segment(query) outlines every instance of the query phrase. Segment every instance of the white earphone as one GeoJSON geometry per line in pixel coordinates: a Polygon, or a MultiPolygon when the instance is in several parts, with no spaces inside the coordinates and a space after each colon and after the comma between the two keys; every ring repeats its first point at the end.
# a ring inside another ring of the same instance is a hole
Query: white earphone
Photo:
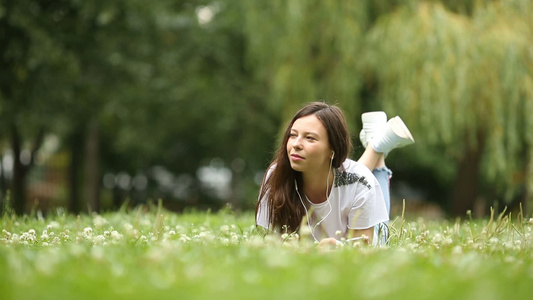
{"type": "Polygon", "coordinates": [[[307,223],[310,229],[310,232],[314,240],[318,243],[319,241],[314,234],[316,227],[320,225],[322,221],[323,221],[328,217],[332,210],[331,203],[330,204],[328,200],[325,200],[328,202],[330,209],[328,213],[318,222],[316,223],[314,227],[311,228],[310,219],[309,213],[303,200],[298,190],[298,185],[296,179],[295,182],[295,188],[301,202],[303,206],[306,213],[307,223]]]}

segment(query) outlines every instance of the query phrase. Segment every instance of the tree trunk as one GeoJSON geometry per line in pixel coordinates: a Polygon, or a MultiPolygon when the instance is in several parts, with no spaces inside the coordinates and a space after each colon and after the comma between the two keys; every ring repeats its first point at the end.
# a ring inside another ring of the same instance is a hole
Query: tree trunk
{"type": "Polygon", "coordinates": [[[5,170],[3,164],[3,160],[4,156],[0,154],[0,215],[4,215],[5,212],[4,209],[7,208],[5,203],[7,195],[6,195],[7,190],[6,183],[5,170]]]}
{"type": "Polygon", "coordinates": [[[25,183],[25,177],[26,169],[20,160],[21,148],[21,141],[19,132],[15,125],[12,125],[11,139],[13,154],[13,172],[12,185],[11,202],[13,206],[14,210],[17,215],[21,215],[25,213],[26,206],[25,183]]]}
{"type": "Polygon", "coordinates": [[[71,159],[68,172],[69,172],[68,180],[69,182],[69,200],[68,207],[70,212],[74,214],[78,214],[81,210],[80,203],[80,175],[82,155],[83,148],[82,145],[83,140],[83,136],[78,133],[82,130],[78,130],[72,134],[69,140],[69,144],[70,152],[71,159]]]}
{"type": "Polygon", "coordinates": [[[26,175],[33,165],[36,153],[40,148],[44,139],[44,129],[41,128],[38,132],[36,136],[30,152],[30,160],[25,166],[20,159],[22,150],[22,142],[19,131],[15,124],[12,124],[11,129],[11,138],[13,153],[13,163],[12,197],[11,197],[15,213],[18,215],[24,214],[26,210],[26,175]]]}
{"type": "Polygon", "coordinates": [[[89,211],[100,212],[100,179],[99,156],[99,128],[96,120],[92,120],[89,125],[86,146],[86,178],[87,182],[86,189],[86,198],[89,211]]]}
{"type": "Polygon", "coordinates": [[[480,166],[483,152],[485,145],[485,135],[480,131],[477,136],[477,143],[473,146],[468,146],[458,164],[456,180],[454,185],[451,203],[450,215],[454,217],[462,217],[466,216],[467,211],[474,211],[474,204],[478,196],[478,192],[480,173],[480,166]]]}

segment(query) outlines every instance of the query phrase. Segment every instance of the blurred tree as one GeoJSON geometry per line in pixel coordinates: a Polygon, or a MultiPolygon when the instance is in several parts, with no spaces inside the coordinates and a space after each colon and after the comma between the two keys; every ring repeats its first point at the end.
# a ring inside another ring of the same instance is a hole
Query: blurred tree
{"type": "MultiPolygon", "coordinates": [[[[153,179],[153,166],[163,166],[177,176],[183,175],[195,178],[199,166],[208,164],[211,159],[220,158],[233,173],[233,179],[242,174],[242,179],[252,185],[255,173],[263,168],[271,141],[267,138],[272,136],[276,129],[275,114],[265,107],[264,96],[265,87],[256,82],[244,62],[245,52],[245,40],[241,30],[243,14],[238,3],[233,1],[212,3],[208,1],[190,1],[186,3],[169,1],[153,11],[157,29],[152,32],[152,44],[157,45],[152,53],[152,71],[150,79],[144,87],[145,93],[137,90],[124,91],[123,97],[128,99],[128,105],[123,105],[119,102],[108,102],[102,115],[103,125],[107,130],[102,137],[110,147],[105,150],[105,164],[110,172],[126,171],[134,174],[139,173],[153,179]],[[239,162],[244,162],[244,167],[230,168],[239,162]]],[[[197,204],[211,205],[208,194],[197,199],[198,188],[194,188],[189,200],[197,204]]],[[[229,200],[240,207],[247,196],[235,191],[229,200]]],[[[158,197],[165,194],[154,191],[152,197],[158,197]]]]}
{"type": "Polygon", "coordinates": [[[533,7],[528,1],[493,1],[475,6],[470,17],[451,12],[439,4],[423,3],[404,7],[380,20],[369,34],[364,60],[368,68],[365,74],[370,82],[374,77],[379,90],[378,97],[384,108],[405,116],[409,124],[418,135],[416,150],[421,160],[426,160],[443,172],[450,171],[448,165],[454,165],[455,179],[450,208],[452,214],[458,216],[474,208],[474,203],[480,195],[479,184],[486,182],[504,199],[508,201],[516,195],[517,187],[526,185],[526,196],[531,185],[531,165],[532,123],[529,117],[533,92],[533,62],[529,53],[531,48],[531,15],[533,7]]]}
{"type": "Polygon", "coordinates": [[[57,19],[62,16],[53,8],[54,4],[49,1],[36,1],[23,0],[19,1],[0,1],[0,52],[2,56],[0,60],[0,135],[4,138],[9,137],[13,160],[13,175],[11,189],[11,198],[16,213],[20,214],[25,211],[25,187],[27,174],[33,165],[35,156],[41,145],[45,133],[55,127],[55,117],[58,109],[65,99],[65,90],[62,82],[76,72],[75,64],[70,56],[54,41],[54,32],[57,28],[57,19]]]}
{"type": "MultiPolygon", "coordinates": [[[[281,113],[285,120],[303,103],[321,99],[342,104],[343,109],[350,115],[358,115],[359,105],[359,93],[361,79],[356,69],[364,35],[364,30],[368,23],[368,5],[366,1],[334,1],[304,0],[284,1],[277,0],[273,1],[246,1],[244,5],[246,10],[245,32],[248,38],[248,64],[255,67],[257,78],[264,81],[272,91],[269,97],[269,105],[281,113]]],[[[353,126],[353,120],[347,120],[353,126]]]]}

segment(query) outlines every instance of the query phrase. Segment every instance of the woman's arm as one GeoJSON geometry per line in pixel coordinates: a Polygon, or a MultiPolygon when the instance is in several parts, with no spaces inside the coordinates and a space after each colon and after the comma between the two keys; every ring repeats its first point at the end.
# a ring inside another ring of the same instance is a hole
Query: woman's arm
{"type": "Polygon", "coordinates": [[[363,235],[366,236],[365,240],[368,244],[372,244],[373,240],[374,231],[374,227],[369,227],[371,228],[363,229],[352,229],[348,230],[347,236],[352,238],[348,238],[347,241],[354,241],[363,238],[363,235]]]}
{"type": "MultiPolygon", "coordinates": [[[[352,229],[347,232],[349,237],[344,243],[351,244],[358,240],[364,239],[367,244],[372,244],[374,231],[374,226],[366,229],[352,229]]],[[[342,242],[334,238],[324,238],[319,242],[318,246],[319,248],[328,247],[339,245],[342,245],[342,242]]]]}

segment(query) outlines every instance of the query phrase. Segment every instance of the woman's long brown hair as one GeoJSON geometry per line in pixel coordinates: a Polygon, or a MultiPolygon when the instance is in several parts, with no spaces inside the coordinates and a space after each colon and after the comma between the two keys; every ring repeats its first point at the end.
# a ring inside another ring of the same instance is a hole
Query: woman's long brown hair
{"type": "Polygon", "coordinates": [[[345,118],[340,108],[321,102],[311,102],[300,109],[291,120],[284,133],[281,143],[271,164],[264,177],[256,209],[256,218],[262,201],[267,201],[268,210],[267,214],[272,229],[277,229],[283,232],[293,232],[298,231],[302,219],[305,215],[305,210],[297,194],[296,190],[295,181],[300,189],[302,189],[303,185],[301,173],[291,168],[286,146],[292,126],[297,119],[310,115],[315,115],[322,123],[327,131],[329,144],[335,153],[332,163],[332,168],[339,168],[348,156],[351,150],[351,144],[345,118]]]}

